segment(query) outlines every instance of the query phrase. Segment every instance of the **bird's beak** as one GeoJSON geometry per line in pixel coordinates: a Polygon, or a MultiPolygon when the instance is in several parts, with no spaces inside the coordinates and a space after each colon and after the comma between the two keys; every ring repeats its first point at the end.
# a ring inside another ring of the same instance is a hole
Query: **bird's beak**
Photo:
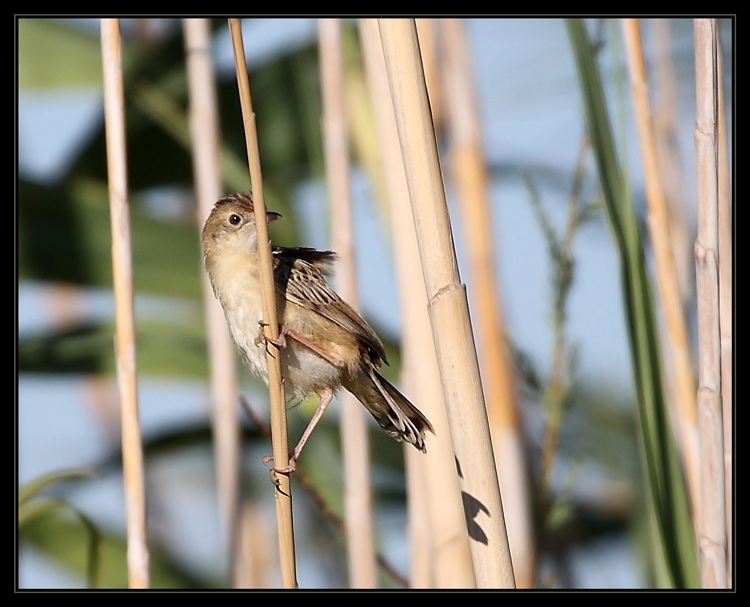
{"type": "Polygon", "coordinates": [[[266,217],[267,223],[270,223],[282,217],[282,215],[278,213],[271,211],[266,211],[266,217]]]}

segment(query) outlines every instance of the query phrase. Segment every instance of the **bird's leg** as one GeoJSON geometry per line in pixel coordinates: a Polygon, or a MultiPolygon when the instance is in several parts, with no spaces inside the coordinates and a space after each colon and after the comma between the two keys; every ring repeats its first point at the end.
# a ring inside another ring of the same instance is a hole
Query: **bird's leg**
{"type": "Polygon", "coordinates": [[[345,365],[343,361],[327,352],[294,330],[283,327],[282,330],[282,335],[290,337],[301,344],[305,346],[314,352],[334,366],[338,368],[343,368],[345,365]]]}
{"type": "Polygon", "coordinates": [[[292,329],[290,329],[284,325],[280,325],[279,337],[277,339],[265,336],[262,328],[269,325],[263,320],[259,321],[260,328],[258,336],[254,340],[255,345],[265,342],[273,344],[278,348],[285,348],[287,345],[286,335],[314,352],[334,366],[342,369],[345,365],[343,361],[327,352],[305,337],[292,329]]]}
{"type": "MultiPolygon", "coordinates": [[[[333,396],[333,391],[329,388],[323,388],[318,393],[320,400],[317,408],[296,446],[290,454],[287,467],[283,468],[271,468],[271,475],[272,481],[278,485],[277,479],[274,479],[274,474],[290,474],[296,470],[296,463],[301,453],[303,448],[331,401],[333,396]]],[[[273,456],[267,456],[263,458],[263,463],[266,464],[273,460],[273,456]]]]}

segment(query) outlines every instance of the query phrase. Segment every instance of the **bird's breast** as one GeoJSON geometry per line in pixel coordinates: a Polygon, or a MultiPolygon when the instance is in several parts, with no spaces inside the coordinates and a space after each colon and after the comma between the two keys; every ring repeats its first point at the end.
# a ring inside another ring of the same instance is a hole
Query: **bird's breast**
{"type": "MultiPolygon", "coordinates": [[[[257,273],[248,271],[242,264],[234,263],[227,256],[223,263],[209,266],[209,275],[216,294],[223,308],[232,338],[246,364],[252,372],[268,383],[268,372],[265,342],[260,338],[263,313],[259,279],[257,273]]],[[[323,358],[308,347],[287,335],[285,345],[280,351],[286,394],[302,398],[322,387],[338,388],[341,383],[342,369],[323,358]]],[[[347,364],[356,359],[356,346],[350,343],[352,336],[344,332],[334,323],[311,311],[287,301],[278,308],[279,322],[321,347],[335,358],[347,364]]]]}

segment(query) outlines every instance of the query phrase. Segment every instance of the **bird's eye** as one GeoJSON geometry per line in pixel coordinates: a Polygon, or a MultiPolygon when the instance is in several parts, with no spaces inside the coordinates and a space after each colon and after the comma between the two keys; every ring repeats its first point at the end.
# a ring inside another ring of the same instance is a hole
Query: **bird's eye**
{"type": "Polygon", "coordinates": [[[234,213],[233,213],[228,218],[231,225],[236,226],[240,224],[241,222],[241,218],[238,214],[234,213]]]}

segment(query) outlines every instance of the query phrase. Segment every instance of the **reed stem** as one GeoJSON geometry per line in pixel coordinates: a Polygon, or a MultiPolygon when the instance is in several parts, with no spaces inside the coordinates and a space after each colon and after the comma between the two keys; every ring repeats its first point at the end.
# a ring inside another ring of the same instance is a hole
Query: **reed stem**
{"type": "MultiPolygon", "coordinates": [[[[283,392],[279,350],[272,342],[278,340],[279,333],[271,255],[258,145],[257,131],[253,109],[243,43],[240,19],[233,18],[228,20],[233,44],[237,77],[252,188],[259,249],[261,288],[263,299],[263,316],[265,335],[267,339],[267,361],[269,377],[269,388],[273,453],[275,466],[285,466],[289,457],[285,401],[283,392]]],[[[274,491],[277,521],[282,584],[284,588],[297,588],[292,509],[291,482],[288,475],[277,475],[278,483],[274,491]]]]}
{"type": "MultiPolygon", "coordinates": [[[[323,108],[323,135],[326,172],[331,212],[332,249],[338,253],[336,290],[349,304],[358,309],[358,295],[355,246],[350,180],[344,64],[342,53],[341,23],[339,19],[319,19],[319,52],[322,86],[323,108]]],[[[349,583],[351,588],[377,588],[377,576],[367,424],[364,408],[349,392],[341,392],[338,397],[341,407],[341,435],[344,470],[344,503],[347,532],[346,536],[349,583]]]]}
{"type": "MultiPolygon", "coordinates": [[[[237,413],[237,377],[235,351],[221,306],[214,294],[206,272],[202,272],[202,286],[207,333],[215,459],[221,530],[226,553],[230,584],[236,587],[239,576],[239,465],[240,431],[237,413]]],[[[187,64],[189,95],[189,122],[196,196],[199,218],[198,227],[202,226],[214,203],[221,196],[220,137],[216,83],[212,60],[210,24],[207,19],[183,19],[187,64]]]]}
{"type": "Polygon", "coordinates": [[[125,109],[122,58],[122,42],[118,19],[101,19],[101,30],[104,83],[104,104],[108,178],[112,239],[112,253],[116,332],[115,350],[121,419],[121,435],[126,523],[128,576],[130,588],[147,588],[150,584],[146,521],[143,452],[138,410],[133,277],[127,180],[125,109]]]}
{"type": "Polygon", "coordinates": [[[462,483],[467,527],[478,588],[514,588],[515,584],[498,481],[470,319],[465,286],[460,282],[444,188],[414,19],[385,19],[379,21],[381,37],[417,235],[431,322],[456,458],[462,483]]]}
{"type": "Polygon", "coordinates": [[[718,85],[718,44],[717,23],[716,19],[696,19],[694,23],[697,114],[695,129],[698,224],[695,247],[698,326],[698,411],[701,458],[701,489],[702,495],[699,544],[702,587],[707,588],[725,588],[727,583],[726,568],[726,541],[723,427],[721,382],[721,353],[719,296],[718,185],[718,126],[717,107],[718,85]]]}

